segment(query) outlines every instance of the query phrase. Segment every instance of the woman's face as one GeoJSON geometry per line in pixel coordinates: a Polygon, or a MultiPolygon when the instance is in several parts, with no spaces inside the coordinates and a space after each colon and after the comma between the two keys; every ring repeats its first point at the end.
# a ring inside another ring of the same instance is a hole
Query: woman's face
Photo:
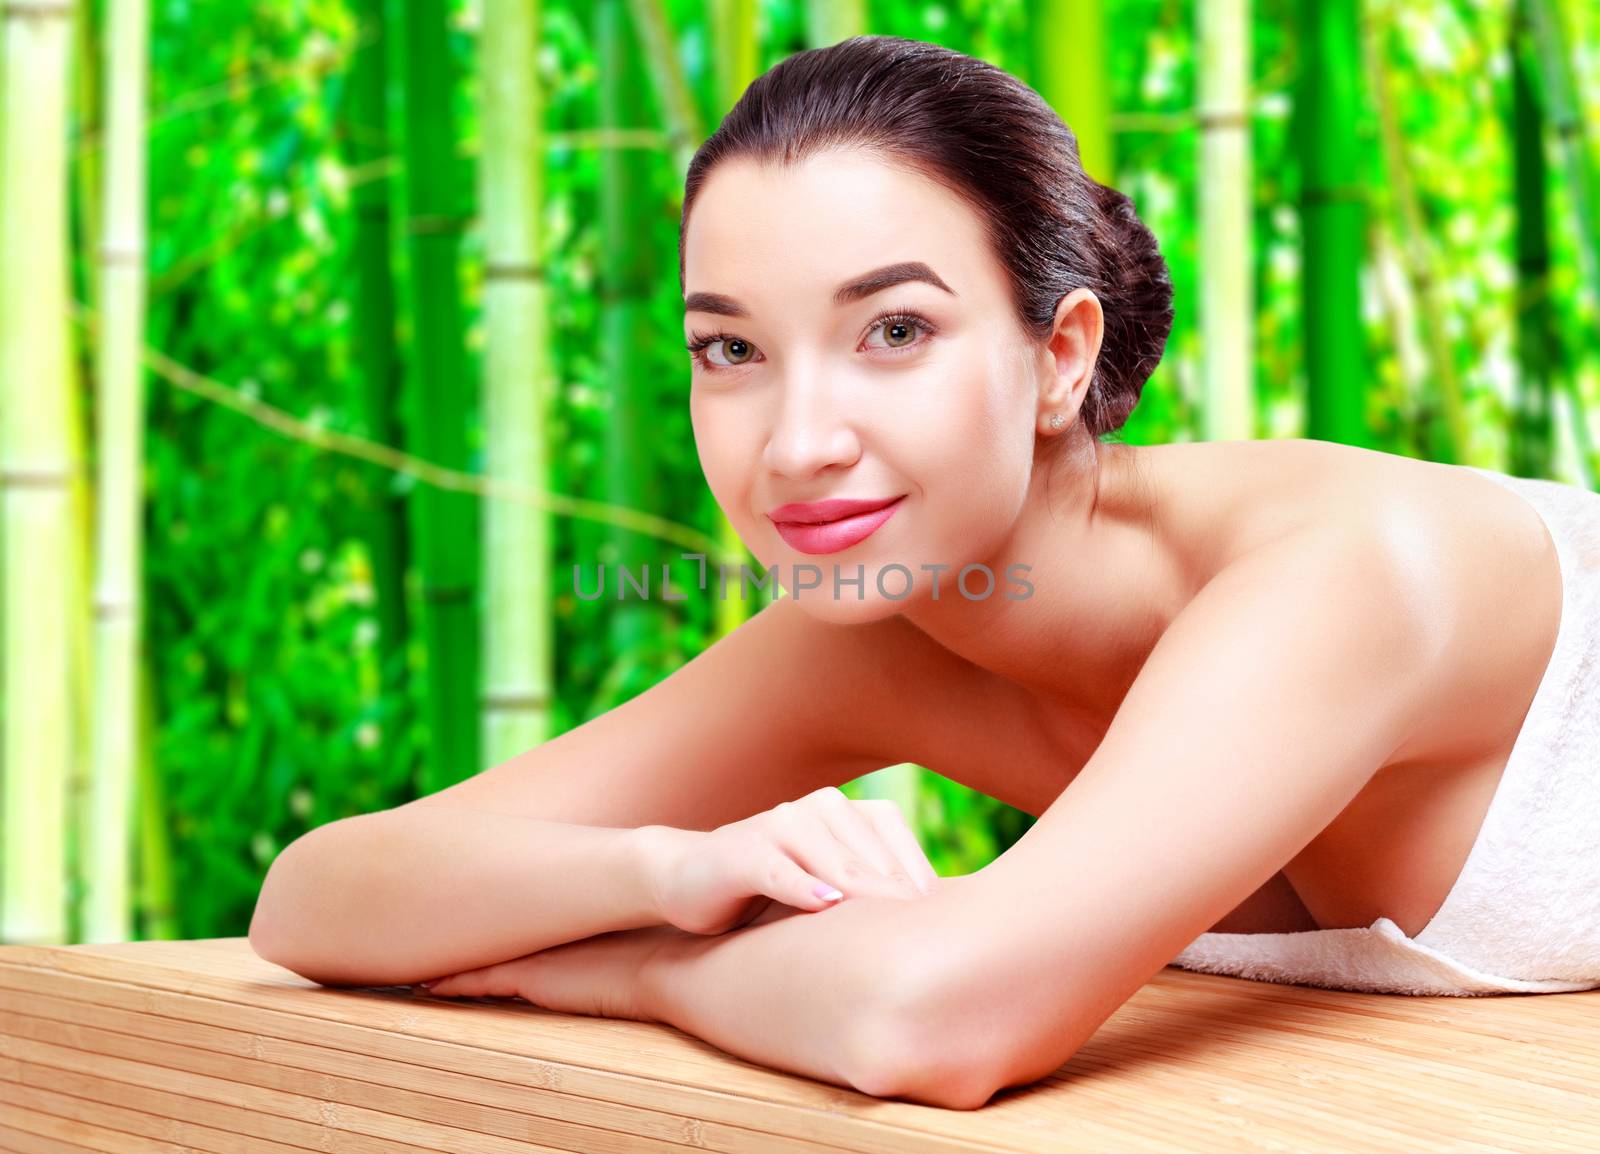
{"type": "MultiPolygon", "coordinates": [[[[1013,314],[1005,275],[973,210],[941,185],[858,150],[830,152],[789,167],[764,167],[743,159],[719,164],[699,194],[685,232],[686,340],[713,339],[694,355],[689,405],[699,458],[715,499],[747,547],[811,613],[826,620],[857,623],[892,615],[935,595],[942,601],[961,598],[955,582],[961,566],[1000,557],[1030,489],[1037,432],[1051,407],[1040,391],[1051,357],[1023,338],[1013,314]],[[776,523],[771,514],[781,506],[835,498],[899,499],[892,512],[828,529],[776,523]],[[852,288],[853,284],[892,265],[898,272],[852,288]],[[879,519],[883,523],[861,540],[850,539],[879,519]],[[929,279],[902,279],[912,269],[929,279]]],[[[1018,586],[996,570],[991,598],[1018,586]]],[[[976,598],[988,582],[975,570],[964,587],[976,598]]]]}

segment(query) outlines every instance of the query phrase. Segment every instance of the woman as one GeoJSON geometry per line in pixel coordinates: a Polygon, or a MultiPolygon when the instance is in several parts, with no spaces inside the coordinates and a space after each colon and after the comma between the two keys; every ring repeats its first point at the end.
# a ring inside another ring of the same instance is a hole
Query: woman
{"type": "Polygon", "coordinates": [[[1111,441],[1163,351],[1173,314],[1165,261],[1126,197],[1083,173],[1072,133],[1033,91],[989,64],[925,43],[872,35],[789,57],[753,83],[689,168],[679,246],[695,439],[711,492],[744,541],[790,592],[648,692],[537,749],[409,805],[315,829],[275,862],[250,932],[261,953],[322,982],[407,983],[445,973],[434,994],[516,996],[555,1010],[664,1021],[755,1061],[875,1093],[964,1108],[1057,1069],[1129,995],[1169,962],[1296,981],[1425,993],[1600,986],[1599,711],[1600,494],[1309,440],[1136,446],[1111,441]],[[848,802],[836,785],[900,760],[919,763],[1040,817],[1016,845],[978,874],[937,880],[892,805],[848,802]]]}

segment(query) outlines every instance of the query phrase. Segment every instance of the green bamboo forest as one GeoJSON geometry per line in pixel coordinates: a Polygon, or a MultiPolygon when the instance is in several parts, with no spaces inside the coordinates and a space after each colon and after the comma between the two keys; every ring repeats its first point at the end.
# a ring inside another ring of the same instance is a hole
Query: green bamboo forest
{"type": "MultiPolygon", "coordinates": [[[[756,611],[760,598],[586,599],[574,596],[573,564],[672,566],[688,588],[692,554],[752,562],[705,487],[689,421],[676,236],[688,161],[752,78],[790,54],[866,32],[929,40],[987,59],[1034,86],[1075,130],[1087,171],[1131,195],[1171,266],[1177,316],[1167,351],[1120,438],[1134,443],[1305,436],[1594,487],[1600,463],[1600,7],[1581,0],[279,0],[7,0],[0,26],[0,942],[54,943],[243,935],[273,856],[312,827],[429,794],[586,722],[656,683],[756,611]]],[[[856,779],[845,793],[896,799],[940,873],[971,873],[1005,850],[1033,819],[911,763],[856,779]]]]}

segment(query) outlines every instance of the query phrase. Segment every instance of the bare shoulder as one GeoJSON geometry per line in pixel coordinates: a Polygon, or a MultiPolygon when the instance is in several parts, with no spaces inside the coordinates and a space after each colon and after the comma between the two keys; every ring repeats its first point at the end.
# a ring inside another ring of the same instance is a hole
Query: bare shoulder
{"type": "Polygon", "coordinates": [[[410,804],[470,807],[596,826],[633,827],[654,824],[705,830],[749,816],[827,785],[838,785],[905,758],[900,739],[933,703],[907,687],[936,686],[929,693],[958,698],[965,675],[961,662],[899,617],[856,626],[818,621],[788,597],[770,604],[648,690],[544,744],[410,804]]]}
{"type": "Polygon", "coordinates": [[[1199,609],[1214,615],[1224,601],[1243,614],[1274,585],[1315,585],[1331,609],[1349,610],[1351,625],[1425,632],[1440,621],[1438,594],[1461,564],[1458,544],[1464,529],[1440,513],[1462,497],[1451,474],[1463,471],[1357,447],[1305,439],[1199,442],[1159,446],[1152,458],[1168,525],[1190,565],[1207,575],[1197,586],[1202,593],[1168,625],[1169,630],[1199,609]]]}
{"type": "Polygon", "coordinates": [[[1232,618],[1245,636],[1259,629],[1258,621],[1268,619],[1289,632],[1275,639],[1292,647],[1298,639],[1338,637],[1341,652],[1354,655],[1365,649],[1405,661],[1414,674],[1429,668],[1441,644],[1440,619],[1433,606],[1441,560],[1394,523],[1397,515],[1392,506],[1376,505],[1363,516],[1345,514],[1283,534],[1235,559],[1217,573],[1168,627],[1159,644],[1169,653],[1182,648],[1190,638],[1204,642],[1221,622],[1232,618]],[[1337,632],[1329,632],[1327,622],[1337,622],[1337,632]]]}
{"type": "Polygon", "coordinates": [[[1483,621],[1485,612],[1517,582],[1553,568],[1554,552],[1541,518],[1518,494],[1470,469],[1352,446],[1308,439],[1184,443],[1158,446],[1151,458],[1183,550],[1212,562],[1204,571],[1217,573],[1290,541],[1295,545],[1272,555],[1288,559],[1297,548],[1322,548],[1330,538],[1400,564],[1409,578],[1429,592],[1423,609],[1438,626],[1454,633],[1483,621]]]}
{"type": "Polygon", "coordinates": [[[1469,469],[1351,446],[1306,439],[1166,445],[1156,459],[1169,481],[1163,489],[1180,508],[1176,523],[1188,526],[1198,551],[1217,541],[1228,542],[1226,568],[1291,562],[1300,550],[1341,549],[1387,570],[1402,595],[1385,619],[1396,627],[1420,631],[1436,656],[1420,672],[1434,707],[1395,760],[1437,765],[1480,761],[1511,740],[1552,648],[1561,600],[1558,559],[1542,518],[1519,494],[1469,469]]]}

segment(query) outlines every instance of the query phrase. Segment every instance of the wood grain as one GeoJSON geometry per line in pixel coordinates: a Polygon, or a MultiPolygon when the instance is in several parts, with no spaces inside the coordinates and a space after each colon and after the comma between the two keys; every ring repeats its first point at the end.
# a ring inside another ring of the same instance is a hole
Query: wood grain
{"type": "Polygon", "coordinates": [[[1178,1150],[1592,1151],[1600,1148],[1600,992],[1467,998],[1368,995],[1241,980],[1166,968],[1113,1015],[1069,1063],[1041,1082],[1004,1091],[978,1111],[956,1111],[873,1097],[748,1063],[667,1026],[552,1013],[516,999],[432,999],[403,987],[323,988],[256,956],[244,938],[53,947],[0,945],[0,1151],[303,1151],[494,1154],[542,1150],[599,1153],[696,1149],[733,1152],[1070,1151],[1164,1152],[1178,1150]]]}

